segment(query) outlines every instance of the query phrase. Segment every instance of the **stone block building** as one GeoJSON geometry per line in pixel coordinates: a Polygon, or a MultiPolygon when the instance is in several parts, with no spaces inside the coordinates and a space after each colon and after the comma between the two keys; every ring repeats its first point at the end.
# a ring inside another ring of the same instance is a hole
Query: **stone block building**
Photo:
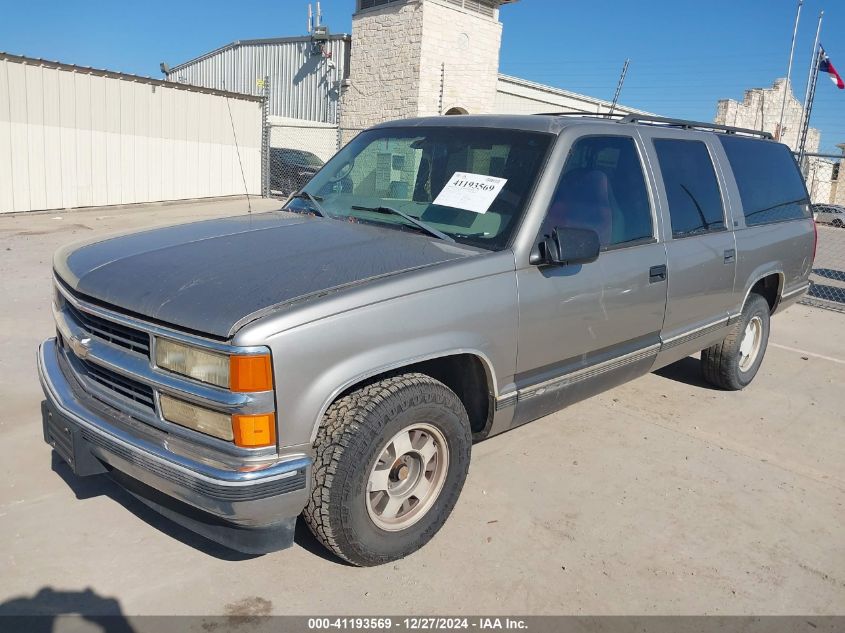
{"type": "MultiPolygon", "coordinates": [[[[723,99],[718,102],[715,123],[770,132],[773,136],[789,146],[794,151],[798,151],[803,114],[803,104],[795,97],[791,84],[784,78],[775,80],[771,88],[757,88],[746,90],[742,101],[723,99]],[[780,120],[783,107],[783,124],[781,128],[780,120]],[[786,103],[784,108],[784,93],[786,93],[786,103]]],[[[803,168],[807,185],[813,203],[834,203],[837,198],[837,188],[839,171],[836,161],[817,157],[809,157],[803,168]]],[[[809,127],[805,151],[809,153],[818,153],[821,139],[820,130],[809,127]]],[[[842,186],[839,195],[845,198],[845,186],[842,186]]]]}
{"type": "MultiPolygon", "coordinates": [[[[784,78],[775,80],[771,88],[757,88],[746,90],[742,101],[723,99],[718,102],[715,123],[771,132],[777,138],[791,147],[793,151],[797,151],[803,114],[803,104],[795,97],[791,84],[784,78]],[[783,126],[780,129],[780,116],[783,105],[784,93],[786,91],[786,104],[784,109],[783,126]]],[[[817,153],[820,142],[820,131],[811,127],[808,132],[806,152],[817,153]]]]}

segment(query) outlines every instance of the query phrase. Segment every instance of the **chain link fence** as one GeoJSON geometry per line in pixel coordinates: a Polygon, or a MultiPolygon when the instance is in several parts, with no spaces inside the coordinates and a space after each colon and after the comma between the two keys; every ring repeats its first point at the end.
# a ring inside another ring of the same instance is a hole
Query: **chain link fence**
{"type": "Polygon", "coordinates": [[[807,295],[803,299],[801,303],[845,312],[845,207],[841,206],[845,198],[845,183],[839,180],[839,161],[832,156],[809,158],[804,168],[807,187],[812,201],[818,236],[817,251],[810,280],[812,285],[807,295]],[[838,190],[841,184],[842,190],[838,190]]]}
{"type": "Polygon", "coordinates": [[[267,140],[266,149],[265,195],[278,198],[285,198],[301,189],[322,166],[346,143],[360,131],[356,129],[339,128],[335,125],[308,121],[286,121],[276,117],[269,117],[265,134],[267,140]]]}

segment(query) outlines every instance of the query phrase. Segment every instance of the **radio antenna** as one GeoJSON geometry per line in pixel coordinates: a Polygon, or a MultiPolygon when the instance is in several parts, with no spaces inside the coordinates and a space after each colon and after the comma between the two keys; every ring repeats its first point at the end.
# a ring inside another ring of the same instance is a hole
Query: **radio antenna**
{"type": "MultiPolygon", "coordinates": [[[[239,145],[229,99],[228,93],[225,98],[234,140],[238,161],[241,173],[248,207],[248,214],[251,214],[252,210],[244,168],[239,148],[239,145]]],[[[224,84],[224,90],[225,88],[225,82],[224,84]]]]}

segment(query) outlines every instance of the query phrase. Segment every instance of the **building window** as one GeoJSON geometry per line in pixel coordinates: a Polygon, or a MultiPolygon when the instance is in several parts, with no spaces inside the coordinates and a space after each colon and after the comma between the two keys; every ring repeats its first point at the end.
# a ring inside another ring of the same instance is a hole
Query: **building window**
{"type": "Polygon", "coordinates": [[[408,0],[358,0],[358,10],[362,10],[374,8],[389,4],[393,4],[401,2],[405,2],[408,0]]]}
{"type": "Polygon", "coordinates": [[[836,163],[833,165],[832,176],[831,180],[834,181],[838,181],[840,172],[840,169],[841,163],[836,163]]]}
{"type": "MultiPolygon", "coordinates": [[[[496,8],[498,4],[498,0],[443,0],[447,3],[459,7],[468,11],[480,14],[489,17],[495,17],[496,13],[496,8]]],[[[358,10],[365,10],[395,3],[404,2],[408,0],[358,0],[358,10]]]]}
{"type": "Polygon", "coordinates": [[[450,4],[460,7],[468,11],[474,12],[489,17],[495,17],[496,3],[489,0],[445,0],[450,4]]]}

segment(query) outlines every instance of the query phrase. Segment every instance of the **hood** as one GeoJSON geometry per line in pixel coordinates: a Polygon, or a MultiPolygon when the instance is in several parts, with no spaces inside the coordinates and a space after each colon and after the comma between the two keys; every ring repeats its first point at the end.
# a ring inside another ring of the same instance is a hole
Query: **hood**
{"type": "Polygon", "coordinates": [[[53,260],[56,273],[71,289],[84,296],[157,321],[227,339],[255,313],[296,300],[311,298],[370,280],[479,254],[479,250],[412,233],[372,225],[279,212],[207,221],[147,231],[60,249],[53,260]]]}

